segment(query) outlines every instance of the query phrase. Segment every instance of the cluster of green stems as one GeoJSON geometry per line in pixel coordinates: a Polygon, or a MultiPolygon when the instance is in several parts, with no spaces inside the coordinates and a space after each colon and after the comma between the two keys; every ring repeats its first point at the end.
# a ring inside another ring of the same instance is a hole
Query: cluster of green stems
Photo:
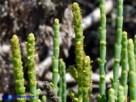
{"type": "MultiPolygon", "coordinates": [[[[40,89],[37,89],[36,73],[35,66],[35,39],[34,34],[30,33],[27,38],[27,43],[26,41],[27,47],[27,63],[26,63],[28,70],[29,83],[30,89],[30,95],[28,95],[33,97],[30,97],[30,101],[33,102],[42,102],[42,100],[47,100],[46,99],[44,95],[43,99],[41,100],[39,99],[40,89]]],[[[12,56],[13,70],[14,74],[15,82],[16,95],[19,96],[26,96],[25,89],[25,82],[23,68],[22,63],[23,63],[21,59],[21,52],[20,47],[19,40],[17,36],[18,35],[13,35],[12,39],[11,40],[11,46],[12,56]]],[[[17,98],[17,102],[26,102],[26,99],[24,98],[17,98]]]]}
{"type": "MultiPolygon", "coordinates": [[[[100,57],[98,58],[99,68],[99,77],[100,75],[99,88],[100,92],[98,96],[98,101],[101,102],[126,102],[129,98],[131,102],[136,102],[136,66],[136,35],[134,38],[134,43],[132,39],[127,39],[127,33],[122,31],[123,21],[123,0],[117,0],[117,8],[116,31],[116,38],[114,50],[114,57],[113,74],[113,78],[111,78],[111,87],[108,92],[107,94],[106,91],[106,80],[105,82],[106,76],[106,11],[105,0],[100,0],[100,16],[101,14],[100,21],[99,31],[100,37],[100,57]],[[120,80],[119,79],[119,68],[122,68],[120,80]],[[128,99],[128,88],[129,89],[129,93],[130,95],[128,99]],[[128,79],[129,81],[129,86],[128,83],[128,79]],[[107,95],[108,93],[108,97],[106,97],[107,95]]],[[[84,40],[82,24],[82,20],[81,11],[79,6],[77,3],[73,3],[72,7],[73,17],[74,30],[75,36],[75,56],[76,66],[69,66],[68,70],[73,77],[77,82],[78,86],[78,91],[76,94],[73,90],[69,90],[69,94],[71,98],[74,102],[90,102],[91,100],[92,80],[91,82],[92,73],[92,69],[90,57],[85,54],[84,47],[84,40]]],[[[54,41],[53,46],[52,69],[52,88],[57,96],[58,96],[59,102],[66,102],[67,94],[66,90],[67,86],[66,79],[66,67],[65,63],[63,59],[59,58],[60,50],[60,29],[59,20],[56,18],[54,21],[54,41]]],[[[30,99],[31,102],[46,102],[46,96],[43,96],[41,100],[39,99],[40,89],[37,89],[36,73],[35,68],[35,39],[34,34],[30,33],[27,38],[27,63],[28,73],[30,88],[30,95],[35,97],[30,99]]],[[[21,53],[19,41],[17,36],[13,35],[11,42],[12,60],[14,69],[15,87],[17,95],[25,96],[25,86],[24,88],[25,83],[22,63],[21,58],[21,53]]],[[[26,102],[26,99],[19,99],[16,101],[21,102],[26,102]]]]}

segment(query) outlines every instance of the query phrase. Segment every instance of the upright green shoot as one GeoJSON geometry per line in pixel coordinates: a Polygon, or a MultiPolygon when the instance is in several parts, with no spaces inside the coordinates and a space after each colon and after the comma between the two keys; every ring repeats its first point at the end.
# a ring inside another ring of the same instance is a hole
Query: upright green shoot
{"type": "Polygon", "coordinates": [[[81,12],[79,7],[77,3],[73,3],[72,7],[73,17],[74,28],[75,36],[75,47],[76,61],[77,67],[78,77],[77,81],[78,85],[78,98],[80,102],[84,101],[83,100],[83,90],[82,86],[83,88],[82,83],[83,83],[82,80],[83,76],[82,78],[83,66],[84,55],[83,44],[83,38],[84,40],[82,25],[82,21],[81,12]]]}
{"type": "Polygon", "coordinates": [[[128,41],[128,56],[129,70],[129,74],[130,88],[130,102],[132,100],[136,101],[136,66],[134,52],[134,46],[133,41],[134,40],[130,39],[128,41]]]}
{"type": "Polygon", "coordinates": [[[125,97],[124,93],[123,86],[119,86],[118,91],[119,89],[118,94],[118,102],[125,102],[125,97]]]}
{"type": "Polygon", "coordinates": [[[27,59],[28,73],[29,80],[30,86],[30,92],[31,96],[35,96],[31,98],[30,97],[31,102],[36,102],[36,91],[37,87],[35,86],[37,86],[36,77],[35,62],[35,39],[34,34],[30,33],[27,37],[27,59]]]}
{"type": "Polygon", "coordinates": [[[114,53],[114,59],[113,74],[113,79],[112,86],[115,91],[115,96],[117,97],[118,90],[119,80],[118,82],[119,70],[120,65],[121,51],[121,47],[122,33],[123,18],[123,0],[117,0],[117,16],[116,27],[117,25],[116,34],[116,39],[114,53]]]}
{"type": "Polygon", "coordinates": [[[115,92],[113,88],[110,88],[108,92],[108,102],[116,102],[115,99],[116,99],[115,96],[115,92]]]}
{"type": "Polygon", "coordinates": [[[59,28],[60,30],[59,21],[60,20],[56,19],[54,21],[54,35],[53,50],[52,65],[53,74],[52,77],[52,81],[54,86],[53,87],[57,95],[58,91],[58,85],[57,87],[59,80],[58,68],[59,66],[58,67],[59,60],[58,62],[59,56],[59,50],[60,40],[59,35],[60,37],[59,28]]]}
{"type": "MultiPolygon", "coordinates": [[[[17,36],[15,35],[14,34],[11,40],[11,47],[12,55],[13,69],[14,73],[15,83],[16,92],[18,96],[24,96],[25,94],[24,79],[24,77],[22,76],[24,76],[22,63],[21,58],[21,54],[19,41],[17,36]]],[[[25,102],[27,101],[23,98],[18,98],[17,101],[20,102],[25,102]]]]}
{"type": "Polygon", "coordinates": [[[82,74],[83,72],[83,77],[82,75],[83,79],[83,84],[82,82],[83,86],[83,102],[90,102],[91,89],[92,81],[91,83],[92,70],[92,66],[90,66],[90,61],[91,63],[90,58],[89,56],[85,56],[83,63],[84,61],[84,68],[82,74]]]}
{"type": "Polygon", "coordinates": [[[100,37],[100,58],[98,59],[99,65],[99,70],[100,78],[99,87],[100,93],[99,98],[99,102],[106,102],[106,98],[105,94],[106,90],[105,75],[105,70],[106,56],[106,11],[105,0],[100,0],[100,16],[101,14],[100,21],[100,25],[99,29],[100,37]]]}
{"type": "Polygon", "coordinates": [[[59,71],[60,75],[59,88],[60,86],[59,90],[60,102],[66,102],[66,68],[65,64],[62,59],[60,59],[59,64],[59,71]]]}
{"type": "Polygon", "coordinates": [[[128,90],[127,80],[128,76],[128,58],[127,45],[127,33],[125,32],[123,32],[122,39],[122,45],[121,58],[121,64],[122,68],[121,77],[121,84],[123,87],[125,97],[127,98],[128,90]]]}

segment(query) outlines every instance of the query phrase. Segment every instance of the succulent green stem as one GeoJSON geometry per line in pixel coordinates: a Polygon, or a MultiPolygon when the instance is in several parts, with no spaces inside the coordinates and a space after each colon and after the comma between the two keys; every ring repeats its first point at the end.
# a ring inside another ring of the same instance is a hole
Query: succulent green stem
{"type": "Polygon", "coordinates": [[[31,102],[36,102],[36,92],[37,86],[36,88],[37,85],[36,78],[35,63],[36,63],[35,60],[35,38],[33,33],[30,33],[27,37],[27,62],[28,70],[28,74],[30,85],[30,92],[31,96],[35,96],[32,98],[30,98],[31,102]]]}
{"type": "MultiPolygon", "coordinates": [[[[15,35],[13,35],[11,41],[11,47],[12,55],[13,69],[14,73],[15,83],[16,92],[18,96],[24,96],[25,94],[24,79],[24,77],[22,76],[24,76],[22,64],[21,58],[21,54],[19,42],[18,37],[15,35]]],[[[17,101],[20,102],[25,102],[27,101],[23,98],[18,98],[17,101]]]]}
{"type": "Polygon", "coordinates": [[[99,32],[100,34],[100,58],[98,59],[99,65],[99,69],[100,79],[99,86],[100,88],[99,91],[100,89],[99,102],[104,102],[106,101],[106,97],[105,94],[106,90],[105,75],[105,70],[106,56],[106,11],[105,0],[100,0],[100,15],[101,13],[100,22],[99,32]]]}
{"type": "Polygon", "coordinates": [[[58,66],[59,60],[58,62],[59,54],[59,50],[60,40],[59,35],[60,37],[59,28],[60,30],[59,21],[60,20],[56,19],[54,21],[54,35],[53,50],[53,54],[52,63],[52,67],[53,73],[52,80],[54,87],[53,87],[55,92],[56,92],[57,95],[58,91],[58,86],[57,86],[59,81],[58,66]]]}
{"type": "Polygon", "coordinates": [[[66,102],[66,68],[65,64],[61,58],[60,60],[59,67],[60,77],[60,81],[59,86],[60,84],[59,94],[60,98],[60,102],[66,102]]]}
{"type": "Polygon", "coordinates": [[[115,92],[113,88],[110,88],[108,92],[108,102],[116,102],[115,99],[116,99],[115,96],[115,92]]]}
{"type": "Polygon", "coordinates": [[[91,86],[92,84],[91,79],[92,71],[92,67],[90,65],[90,57],[89,56],[85,56],[84,61],[84,68],[82,74],[83,72],[83,84],[82,82],[83,86],[83,102],[90,102],[91,86]]]}
{"type": "Polygon", "coordinates": [[[118,102],[125,102],[125,97],[124,93],[123,86],[119,86],[118,97],[118,102]]]}
{"type": "Polygon", "coordinates": [[[134,50],[134,46],[133,41],[134,40],[130,39],[128,41],[128,56],[129,70],[129,74],[130,88],[130,100],[132,100],[136,101],[136,66],[135,61],[134,50]]]}
{"type": "Polygon", "coordinates": [[[121,64],[122,68],[121,77],[121,84],[123,87],[125,97],[127,97],[128,91],[127,79],[128,75],[128,58],[127,45],[127,32],[123,32],[122,39],[122,45],[121,58],[121,64]]]}
{"type": "Polygon", "coordinates": [[[81,12],[78,4],[77,3],[73,3],[72,7],[73,17],[74,28],[75,36],[75,47],[76,61],[77,67],[78,77],[77,81],[78,85],[78,97],[80,102],[84,101],[83,100],[83,87],[82,89],[83,85],[82,87],[83,79],[82,75],[83,69],[83,63],[84,57],[85,53],[84,55],[83,44],[83,38],[84,40],[82,25],[82,21],[81,12]]]}
{"type": "Polygon", "coordinates": [[[116,40],[115,44],[114,57],[113,73],[113,81],[112,86],[115,91],[115,96],[117,96],[118,90],[118,86],[119,82],[118,81],[119,69],[120,63],[121,51],[121,47],[122,33],[123,18],[123,0],[117,0],[117,16],[116,27],[117,25],[116,34],[116,40]]]}

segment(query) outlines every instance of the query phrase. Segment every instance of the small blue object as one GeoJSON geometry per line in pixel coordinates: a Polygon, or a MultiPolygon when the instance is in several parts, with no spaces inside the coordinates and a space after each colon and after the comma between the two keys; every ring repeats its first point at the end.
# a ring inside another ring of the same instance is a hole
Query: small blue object
{"type": "Polygon", "coordinates": [[[8,95],[8,100],[12,100],[12,95],[8,95]]]}
{"type": "Polygon", "coordinates": [[[2,95],[2,100],[6,99],[7,97],[7,95],[5,94],[2,95]]]}

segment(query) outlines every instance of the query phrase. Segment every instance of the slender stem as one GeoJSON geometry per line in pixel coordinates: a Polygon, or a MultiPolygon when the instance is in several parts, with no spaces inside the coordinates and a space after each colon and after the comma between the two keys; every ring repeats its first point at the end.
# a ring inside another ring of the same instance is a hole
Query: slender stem
{"type": "MultiPolygon", "coordinates": [[[[18,37],[15,35],[14,34],[11,40],[11,44],[12,58],[13,66],[14,70],[13,68],[14,73],[15,83],[16,92],[18,96],[24,96],[25,94],[24,80],[23,65],[22,67],[21,54],[20,47],[18,37]]],[[[23,98],[18,98],[17,101],[20,102],[25,102],[27,101],[23,98]]]]}
{"type": "Polygon", "coordinates": [[[117,16],[116,27],[117,25],[116,34],[116,39],[115,46],[114,55],[114,59],[113,74],[113,81],[112,86],[115,91],[115,96],[117,96],[118,90],[118,86],[119,82],[118,81],[119,69],[120,63],[121,51],[121,47],[122,33],[123,18],[123,0],[117,0],[117,16]]]}
{"type": "Polygon", "coordinates": [[[128,74],[128,58],[127,45],[127,33],[125,32],[123,32],[122,39],[122,45],[121,58],[121,64],[122,68],[121,77],[121,84],[123,87],[125,97],[127,98],[128,90],[127,80],[128,74]]]}
{"type": "Polygon", "coordinates": [[[130,39],[128,41],[128,56],[129,70],[129,74],[130,88],[130,100],[135,100],[136,102],[136,84],[135,86],[136,82],[136,73],[135,75],[136,71],[135,57],[134,54],[134,46],[133,41],[134,40],[130,39]]]}
{"type": "Polygon", "coordinates": [[[90,57],[89,56],[85,56],[84,60],[84,64],[83,75],[83,102],[90,102],[90,100],[91,88],[92,82],[90,81],[92,74],[92,66],[90,66],[90,57]]]}
{"type": "Polygon", "coordinates": [[[101,15],[100,20],[100,25],[99,29],[100,37],[100,58],[98,60],[99,64],[99,68],[100,80],[99,84],[100,90],[99,88],[100,92],[99,99],[100,102],[104,102],[106,101],[106,97],[105,94],[106,90],[105,75],[105,70],[106,56],[106,11],[105,0],[100,0],[100,11],[101,15]]]}
{"type": "Polygon", "coordinates": [[[53,73],[52,80],[54,87],[53,87],[57,95],[58,91],[58,86],[57,86],[59,81],[58,66],[59,61],[58,63],[59,54],[59,50],[60,40],[59,35],[60,35],[59,31],[60,27],[59,25],[59,21],[60,20],[56,19],[54,21],[54,44],[53,42],[54,46],[53,47],[54,49],[52,61],[52,65],[53,73]]]}
{"type": "Polygon", "coordinates": [[[116,102],[115,99],[116,99],[115,96],[115,92],[113,88],[110,88],[108,92],[108,102],[116,102]]]}
{"type": "Polygon", "coordinates": [[[59,83],[60,87],[60,91],[59,89],[60,93],[60,102],[66,102],[66,68],[65,64],[61,58],[60,60],[59,70],[60,74],[60,85],[59,83]]]}
{"type": "Polygon", "coordinates": [[[125,102],[124,92],[123,87],[124,86],[119,86],[118,90],[119,88],[118,95],[118,102],[125,102]]]}
{"type": "Polygon", "coordinates": [[[31,102],[36,102],[36,93],[37,85],[36,78],[35,63],[35,38],[33,34],[31,33],[30,33],[27,38],[27,62],[28,70],[28,74],[30,85],[30,94],[35,97],[31,98],[30,97],[31,102]]]}

